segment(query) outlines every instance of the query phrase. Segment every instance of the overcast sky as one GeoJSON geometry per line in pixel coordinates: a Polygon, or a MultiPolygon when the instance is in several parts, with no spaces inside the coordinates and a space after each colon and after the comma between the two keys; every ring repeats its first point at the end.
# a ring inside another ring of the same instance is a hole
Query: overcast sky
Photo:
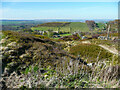
{"type": "MultiPolygon", "coordinates": [[[[4,0],[2,3],[2,8],[0,8],[2,11],[2,19],[117,19],[118,17],[118,4],[117,0],[115,1],[117,2],[17,2],[18,1],[20,0],[15,0],[13,1],[17,1],[15,2],[9,2],[6,0],[4,0]]],[[[29,0],[32,1],[34,0],[29,0]]]]}

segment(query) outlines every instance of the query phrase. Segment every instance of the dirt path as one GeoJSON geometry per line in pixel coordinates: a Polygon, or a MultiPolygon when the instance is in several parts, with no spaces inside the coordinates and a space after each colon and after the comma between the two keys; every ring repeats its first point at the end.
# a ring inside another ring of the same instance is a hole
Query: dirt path
{"type": "Polygon", "coordinates": [[[119,55],[118,52],[115,48],[111,48],[107,46],[103,45],[98,45],[101,47],[110,52],[114,54],[119,55]]]}

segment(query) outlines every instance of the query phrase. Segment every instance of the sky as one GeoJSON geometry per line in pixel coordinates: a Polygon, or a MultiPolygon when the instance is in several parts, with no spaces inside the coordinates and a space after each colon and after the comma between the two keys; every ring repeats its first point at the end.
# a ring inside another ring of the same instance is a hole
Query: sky
{"type": "Polygon", "coordinates": [[[3,2],[119,2],[119,0],[0,0],[3,2]]]}
{"type": "Polygon", "coordinates": [[[2,3],[2,8],[0,8],[2,12],[2,19],[23,19],[27,20],[40,19],[117,19],[118,17],[118,2],[9,2],[5,1],[3,2],[2,3]]]}

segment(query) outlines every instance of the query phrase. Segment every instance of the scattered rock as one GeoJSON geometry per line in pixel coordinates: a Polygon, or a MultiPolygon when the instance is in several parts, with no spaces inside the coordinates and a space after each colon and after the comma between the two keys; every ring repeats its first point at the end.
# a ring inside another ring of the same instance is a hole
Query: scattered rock
{"type": "Polygon", "coordinates": [[[10,54],[9,59],[16,59],[16,57],[15,56],[11,56],[10,54]]]}
{"type": "Polygon", "coordinates": [[[20,59],[26,58],[30,55],[26,54],[22,54],[20,57],[20,59]]]}
{"type": "Polygon", "coordinates": [[[0,47],[1,51],[7,51],[11,49],[8,47],[1,47],[1,49],[0,47]]]}
{"type": "Polygon", "coordinates": [[[15,53],[17,51],[13,50],[10,50],[7,52],[9,55],[15,53]]]}
{"type": "Polygon", "coordinates": [[[16,42],[12,42],[7,45],[9,47],[14,47],[18,44],[16,42]]]}
{"type": "Polygon", "coordinates": [[[5,88],[3,89],[7,88],[5,82],[4,78],[1,78],[0,83],[0,89],[2,89],[5,88]]]}
{"type": "Polygon", "coordinates": [[[10,75],[12,76],[16,76],[17,75],[15,71],[10,75]]]}
{"type": "Polygon", "coordinates": [[[7,39],[3,39],[1,41],[0,40],[1,44],[5,43],[7,39]]]}
{"type": "Polygon", "coordinates": [[[91,44],[91,42],[89,41],[82,41],[82,43],[87,44],[91,44]]]}
{"type": "Polygon", "coordinates": [[[119,38],[117,37],[112,37],[112,40],[117,40],[119,38]]]}
{"type": "Polygon", "coordinates": [[[19,63],[15,62],[12,62],[8,64],[9,67],[13,67],[17,65],[19,63]]]}
{"type": "Polygon", "coordinates": [[[9,39],[11,37],[7,36],[6,35],[6,39],[9,39]]]}
{"type": "Polygon", "coordinates": [[[9,73],[10,69],[9,68],[5,68],[4,71],[3,76],[7,76],[11,73],[9,73]]]}
{"type": "Polygon", "coordinates": [[[82,40],[85,39],[87,39],[89,37],[83,36],[82,35],[82,40]]]}
{"type": "Polygon", "coordinates": [[[91,67],[95,64],[93,63],[88,63],[87,65],[91,67]]]}
{"type": "Polygon", "coordinates": [[[56,79],[54,77],[46,84],[46,88],[47,87],[52,83],[54,83],[52,82],[56,79]]]}

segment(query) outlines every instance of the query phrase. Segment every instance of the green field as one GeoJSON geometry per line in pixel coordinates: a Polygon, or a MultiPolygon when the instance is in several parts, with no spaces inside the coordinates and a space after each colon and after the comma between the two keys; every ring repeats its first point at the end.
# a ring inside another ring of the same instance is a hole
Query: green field
{"type": "MultiPolygon", "coordinates": [[[[71,22],[70,24],[60,27],[56,27],[50,26],[52,27],[45,25],[47,26],[43,26],[33,27],[30,29],[34,30],[47,31],[49,30],[58,31],[59,28],[59,31],[66,32],[71,32],[80,31],[85,32],[89,32],[89,29],[86,23],[80,22],[71,22]]],[[[99,29],[103,29],[105,26],[105,24],[101,23],[97,23],[97,25],[99,29]]]]}
{"type": "Polygon", "coordinates": [[[59,36],[68,36],[73,34],[62,34],[59,36]]]}
{"type": "Polygon", "coordinates": [[[78,22],[71,22],[70,24],[62,27],[49,27],[45,26],[33,27],[30,29],[35,30],[45,31],[49,30],[58,31],[58,29],[63,32],[69,32],[80,31],[84,32],[89,31],[89,29],[86,23],[78,22]]]}
{"type": "Polygon", "coordinates": [[[43,31],[52,30],[57,31],[59,29],[56,27],[33,27],[30,29],[34,30],[38,30],[43,31]]]}
{"type": "MultiPolygon", "coordinates": [[[[43,27],[33,27],[30,29],[34,30],[47,31],[51,30],[56,31],[58,31],[58,29],[59,29],[58,27],[45,27],[41,26],[43,27]]],[[[60,31],[64,32],[70,32],[70,27],[66,26],[65,27],[61,27],[60,26],[60,30],[59,31],[60,31]]]]}
{"type": "Polygon", "coordinates": [[[80,31],[84,32],[89,31],[89,29],[86,23],[78,22],[74,22],[70,23],[70,25],[71,29],[72,27],[72,32],[76,31],[80,31]]]}

